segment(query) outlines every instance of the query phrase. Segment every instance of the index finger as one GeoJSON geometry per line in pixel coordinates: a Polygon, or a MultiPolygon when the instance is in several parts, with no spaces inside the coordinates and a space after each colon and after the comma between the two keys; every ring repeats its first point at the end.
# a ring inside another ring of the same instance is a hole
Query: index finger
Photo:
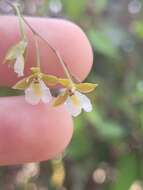
{"type": "MultiPolygon", "coordinates": [[[[68,66],[74,75],[81,80],[85,79],[89,72],[91,68],[93,60],[93,56],[91,47],[87,38],[81,29],[76,25],[70,22],[63,20],[55,19],[35,18],[37,19],[31,18],[26,18],[30,25],[51,44],[54,48],[58,50],[68,66]]],[[[16,17],[12,17],[2,16],[0,24],[0,40],[2,49],[0,51],[0,63],[4,59],[4,55],[9,47],[14,44],[20,39],[18,21],[16,17]]],[[[40,46],[41,60],[42,68],[45,73],[53,74],[59,76],[64,76],[63,70],[55,54],[48,48],[46,43],[40,40],[39,39],[40,46]]],[[[10,69],[5,65],[0,64],[0,85],[13,85],[17,80],[16,74],[10,69]]],[[[27,26],[26,28],[29,39],[28,56],[26,66],[26,76],[30,72],[29,68],[32,66],[35,66],[36,62],[35,57],[35,47],[33,41],[32,34],[27,26]]]]}
{"type": "MultiPolygon", "coordinates": [[[[45,105],[41,104],[34,106],[28,104],[23,97],[6,97],[4,98],[0,98],[0,165],[18,164],[28,162],[32,162],[46,160],[55,156],[59,153],[63,151],[70,141],[73,129],[72,126],[72,119],[63,106],[54,109],[50,104],[45,105]]],[[[84,33],[76,25],[66,21],[54,19],[26,18],[29,23],[60,52],[66,62],[70,68],[73,74],[82,80],[86,77],[90,70],[92,65],[92,61],[93,57],[90,45],[84,33]]],[[[18,22],[16,17],[4,17],[0,17],[1,22],[0,23],[0,61],[1,63],[8,48],[19,40],[19,32],[18,22]]],[[[41,61],[43,70],[45,73],[54,74],[58,76],[63,76],[63,71],[56,57],[51,50],[47,48],[47,46],[44,42],[40,41],[41,61]]],[[[4,65],[0,64],[0,85],[6,85],[10,86],[15,84],[18,79],[13,70],[4,65]]],[[[29,39],[28,56],[26,67],[26,76],[29,72],[30,67],[35,65],[35,50],[33,42],[32,33],[26,27],[29,39]]]]}

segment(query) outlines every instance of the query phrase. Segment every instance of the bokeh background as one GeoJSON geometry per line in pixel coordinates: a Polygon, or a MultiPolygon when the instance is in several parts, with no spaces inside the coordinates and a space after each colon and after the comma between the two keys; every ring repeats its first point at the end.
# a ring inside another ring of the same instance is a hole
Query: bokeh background
{"type": "MultiPolygon", "coordinates": [[[[98,89],[90,95],[94,106],[94,111],[88,114],[84,113],[79,117],[75,119],[74,135],[71,143],[65,152],[63,158],[41,163],[33,163],[22,166],[4,167],[0,167],[0,189],[8,189],[53,190],[143,190],[143,59],[143,0],[22,0],[17,2],[21,3],[22,11],[26,15],[45,17],[55,17],[67,19],[75,22],[85,31],[92,45],[94,52],[94,64],[91,72],[87,80],[98,83],[99,85],[98,89]]],[[[12,10],[7,5],[5,1],[0,0],[0,14],[13,14],[12,10]]],[[[1,95],[9,95],[13,93],[10,89],[2,88],[1,95]]]]}

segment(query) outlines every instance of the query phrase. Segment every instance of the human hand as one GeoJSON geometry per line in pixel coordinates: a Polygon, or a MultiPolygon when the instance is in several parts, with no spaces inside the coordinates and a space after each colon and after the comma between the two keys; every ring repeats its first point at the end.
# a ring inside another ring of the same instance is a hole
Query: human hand
{"type": "MultiPolygon", "coordinates": [[[[0,99],[0,165],[19,164],[27,162],[35,162],[50,159],[62,152],[68,144],[72,136],[73,128],[71,116],[66,111],[63,106],[54,109],[51,105],[40,104],[36,106],[29,105],[24,99],[23,97],[4,97],[0,99]]],[[[54,47],[59,51],[74,75],[81,80],[85,78],[91,69],[93,56],[89,42],[81,30],[75,25],[66,21],[54,19],[26,18],[29,23],[54,47]]],[[[7,49],[16,42],[19,38],[18,22],[16,17],[10,17],[2,16],[0,24],[0,62],[2,62],[7,49]]],[[[45,73],[53,74],[57,76],[64,76],[61,68],[56,57],[50,49],[41,40],[40,42],[41,60],[42,68],[45,73]]],[[[0,86],[11,86],[15,84],[18,79],[13,71],[5,65],[0,64],[0,86]]],[[[28,54],[26,66],[26,73],[28,76],[30,67],[35,65],[35,50],[32,38],[32,33],[27,29],[29,40],[28,54]]]]}

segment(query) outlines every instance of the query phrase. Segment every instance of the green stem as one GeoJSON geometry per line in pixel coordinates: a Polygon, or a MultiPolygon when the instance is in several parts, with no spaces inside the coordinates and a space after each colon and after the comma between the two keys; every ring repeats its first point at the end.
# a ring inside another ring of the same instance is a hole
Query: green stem
{"type": "Polygon", "coordinates": [[[16,12],[17,15],[19,20],[20,31],[23,39],[26,40],[27,38],[25,33],[24,24],[21,13],[20,12],[19,8],[17,4],[12,4],[11,6],[13,7],[16,12]]]}
{"type": "Polygon", "coordinates": [[[40,51],[38,42],[37,37],[34,33],[35,46],[36,51],[36,55],[37,67],[41,68],[40,67],[40,51]]]}
{"type": "Polygon", "coordinates": [[[29,28],[32,32],[32,33],[38,37],[48,45],[48,46],[54,53],[57,57],[65,73],[67,77],[73,85],[72,77],[71,76],[68,68],[60,54],[54,47],[52,47],[50,43],[44,38],[30,25],[25,18],[21,15],[24,22],[29,28]]]}
{"type": "Polygon", "coordinates": [[[55,55],[56,54],[63,69],[67,77],[72,85],[73,85],[73,81],[69,71],[68,70],[68,69],[65,64],[62,58],[61,57],[59,52],[57,51],[55,51],[55,55]]]}
{"type": "MultiPolygon", "coordinates": [[[[23,22],[28,26],[31,31],[32,31],[33,35],[38,37],[48,45],[48,46],[54,53],[57,57],[65,73],[65,74],[70,81],[72,85],[74,84],[72,79],[72,75],[71,74],[68,67],[58,51],[44,38],[31,26],[20,12],[18,7],[16,6],[11,5],[13,4],[7,3],[10,4],[16,11],[18,16],[19,16],[21,22],[21,18],[23,22]]],[[[36,43],[37,59],[37,65],[40,66],[39,51],[38,42],[37,44],[37,40],[36,38],[35,45],[36,43]]],[[[21,28],[21,32],[25,31],[23,29],[23,24],[20,23],[21,28]]],[[[25,35],[25,33],[22,34],[25,35]]]]}

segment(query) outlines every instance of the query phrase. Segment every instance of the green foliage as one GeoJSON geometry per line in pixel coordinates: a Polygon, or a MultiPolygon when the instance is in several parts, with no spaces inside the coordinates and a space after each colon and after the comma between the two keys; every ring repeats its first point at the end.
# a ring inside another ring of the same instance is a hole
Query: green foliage
{"type": "Polygon", "coordinates": [[[97,51],[102,54],[106,56],[108,56],[112,58],[117,58],[118,56],[118,51],[113,45],[111,41],[106,34],[105,34],[101,31],[97,31],[92,29],[92,31],[91,29],[88,33],[89,39],[90,39],[93,46],[95,48],[95,52],[97,51]]]}
{"type": "Polygon", "coordinates": [[[9,87],[0,87],[0,97],[9,96],[17,96],[22,94],[21,91],[12,89],[9,87]]]}
{"type": "Polygon", "coordinates": [[[103,13],[101,12],[105,10],[107,5],[108,5],[108,0],[95,0],[94,3],[95,3],[96,11],[98,14],[101,13],[103,13]]]}
{"type": "Polygon", "coordinates": [[[65,11],[68,15],[70,17],[73,19],[78,19],[83,13],[86,7],[87,2],[85,1],[87,0],[78,0],[78,3],[77,0],[70,0],[72,1],[68,0],[62,0],[62,1],[64,8],[65,11]]]}
{"type": "Polygon", "coordinates": [[[87,114],[87,119],[95,128],[98,134],[101,135],[102,138],[111,139],[109,140],[115,139],[119,139],[123,137],[125,133],[125,129],[122,128],[118,123],[113,120],[113,121],[108,119],[104,117],[103,117],[101,113],[97,113],[99,112],[96,110],[91,113],[87,114]]]}
{"type": "Polygon", "coordinates": [[[139,170],[138,161],[136,155],[133,153],[132,153],[125,155],[120,157],[120,158],[117,164],[118,173],[117,180],[113,186],[112,186],[111,190],[125,190],[129,189],[132,184],[135,180],[139,178],[138,172],[139,170]]]}
{"type": "Polygon", "coordinates": [[[87,134],[85,126],[86,122],[84,118],[82,117],[84,116],[81,116],[75,120],[75,130],[73,138],[70,146],[68,150],[67,151],[67,156],[77,160],[81,160],[80,159],[88,157],[88,156],[92,150],[92,142],[90,142],[88,136],[87,138],[87,134]]]}
{"type": "Polygon", "coordinates": [[[133,22],[132,25],[133,28],[135,33],[138,37],[143,38],[143,22],[137,21],[135,22],[133,22]]]}

